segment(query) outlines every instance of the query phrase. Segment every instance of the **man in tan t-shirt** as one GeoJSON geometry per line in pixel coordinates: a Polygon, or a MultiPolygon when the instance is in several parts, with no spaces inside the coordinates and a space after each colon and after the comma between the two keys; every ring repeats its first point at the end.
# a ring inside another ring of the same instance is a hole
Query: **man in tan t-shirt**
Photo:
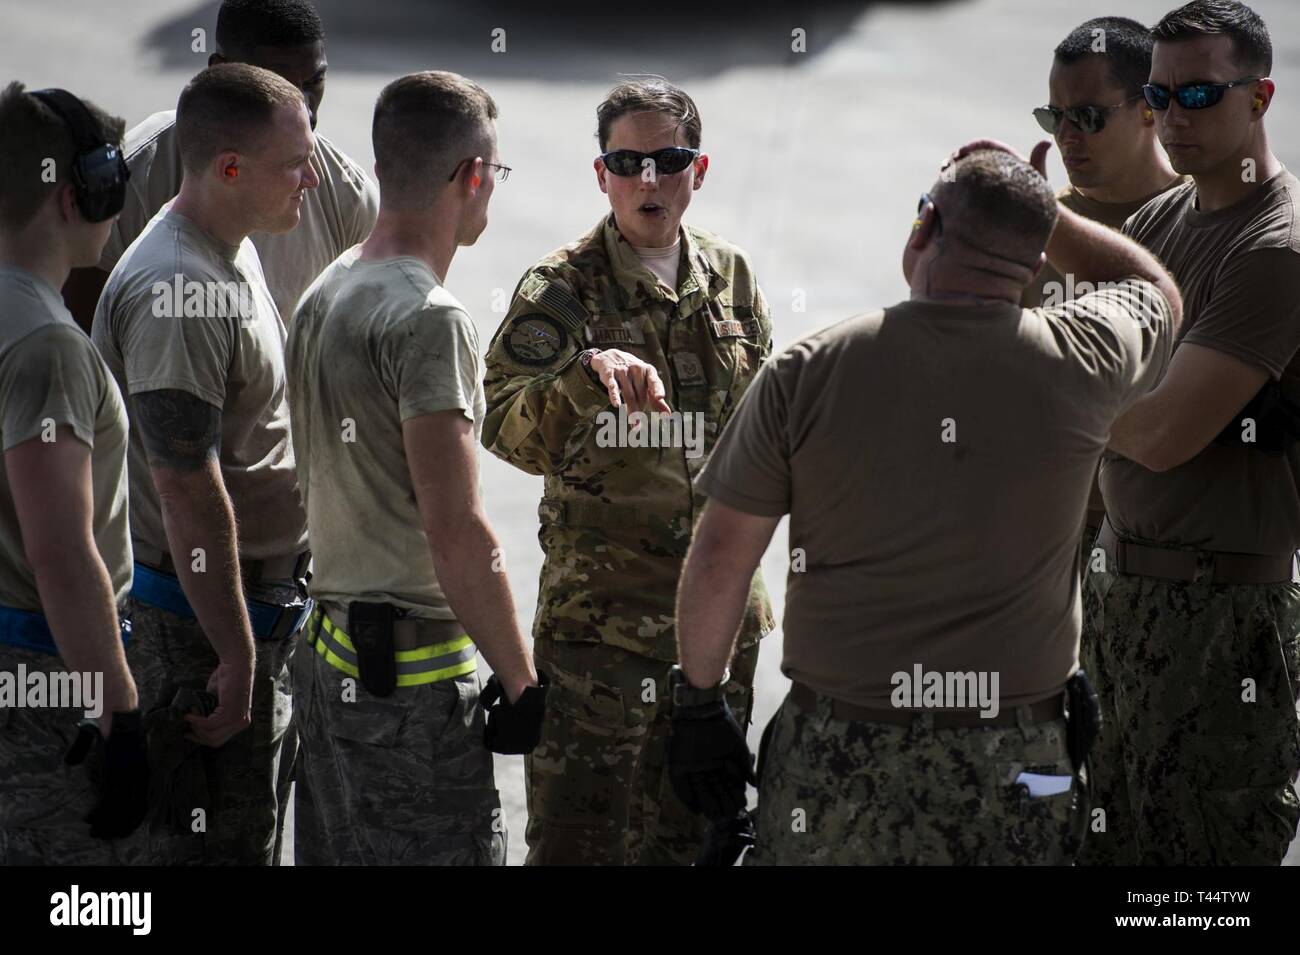
{"type": "Polygon", "coordinates": [[[1300,669],[1300,590],[1292,581],[1293,553],[1300,545],[1300,185],[1271,152],[1263,123],[1275,93],[1267,28],[1256,14],[1238,3],[1220,10],[1193,4],[1170,13],[1157,26],[1148,102],[1157,114],[1157,131],[1176,169],[1194,179],[1145,206],[1124,228],[1166,264],[1184,292],[1187,317],[1164,381],[1117,422],[1100,473],[1110,527],[1103,528],[1085,597],[1085,666],[1097,675],[1107,718],[1098,751],[1098,799],[1107,823],[1085,847],[1084,862],[1176,865],[1279,864],[1295,834],[1300,807],[1294,781],[1300,766],[1300,729],[1296,709],[1300,669]]]}
{"type": "Polygon", "coordinates": [[[115,843],[138,827],[147,812],[148,763],[137,693],[122,647],[130,626],[118,617],[131,583],[125,470],[126,414],[117,388],[91,342],[73,322],[57,292],[72,265],[96,260],[120,203],[123,170],[117,158],[124,122],[58,89],[28,93],[16,81],[0,92],[0,149],[8,168],[0,183],[0,590],[0,865],[111,864],[122,860],[115,843]],[[96,748],[84,771],[69,771],[64,756],[75,736],[96,748]],[[74,187],[75,174],[89,167],[98,171],[94,179],[74,187]],[[57,680],[77,691],[75,701],[53,691],[57,680]],[[52,690],[37,699],[25,696],[38,687],[52,690]],[[83,714],[94,722],[76,728],[83,714]],[[44,175],[53,159],[55,176],[44,175]]]}
{"type": "MultiPolygon", "coordinates": [[[[1149,200],[1183,181],[1173,170],[1155,135],[1153,110],[1144,102],[1141,90],[1150,73],[1152,38],[1146,26],[1125,17],[1092,18],[1071,31],[1055,49],[1049,77],[1049,103],[1033,111],[1040,125],[1055,137],[1070,183],[1056,194],[1061,204],[1084,217],[1116,230],[1149,200]]],[[[1075,275],[1064,276],[1048,262],[1021,296],[1024,307],[1053,306],[1093,290],[1079,285],[1075,275]]],[[[1094,479],[1080,550],[1084,572],[1105,513],[1099,487],[1094,479]]]]}
{"type": "Polygon", "coordinates": [[[742,811],[750,754],[718,691],[750,579],[782,514],[790,513],[790,545],[807,563],[792,567],[787,586],[783,671],[794,681],[791,693],[764,734],[756,844],[749,861],[773,864],[1067,864],[1082,834],[1087,810],[1083,747],[1067,743],[1066,697],[1072,737],[1085,734],[1086,683],[1076,675],[1080,617],[1076,549],[1091,477],[1115,416],[1157,381],[1167,361],[1180,308],[1178,291],[1153,257],[1128,240],[1061,207],[1039,172],[1007,152],[981,142],[960,150],[949,173],[924,194],[903,259],[910,300],[830,326],[774,356],[747,394],[696,485],[709,498],[690,549],[678,594],[678,629],[687,700],[673,719],[672,779],[686,801],[728,798],[730,811],[742,811]],[[1046,253],[1058,268],[1109,287],[1051,309],[1022,310],[1019,298],[1043,259],[1046,253]]]}
{"type": "MultiPolygon", "coordinates": [[[[374,224],[378,202],[376,190],[365,172],[326,137],[318,133],[310,164],[321,185],[305,195],[299,226],[282,233],[259,231],[251,236],[281,319],[287,324],[302,293],[321,271],[343,251],[364,239],[374,224]]],[[[324,28],[310,0],[224,0],[218,12],[215,33],[217,49],[209,58],[208,65],[230,62],[247,63],[275,72],[302,91],[314,131],[324,94],[327,67],[324,28]]],[[[113,228],[97,267],[74,270],[64,291],[70,307],[81,326],[89,330],[97,300],[114,265],[159,210],[179,192],[183,170],[174,109],[154,113],[127,132],[125,152],[130,174],[125,205],[113,228]]]]}
{"type": "Polygon", "coordinates": [[[374,147],[382,193],[380,218],[371,236],[327,268],[304,297],[291,328],[287,353],[295,443],[315,560],[310,592],[318,604],[295,667],[296,723],[302,743],[295,800],[296,864],[504,865],[506,835],[488,746],[501,753],[529,753],[540,739],[544,697],[517,622],[508,579],[499,565],[497,540],[482,511],[477,484],[477,442],[484,416],[483,363],[472,319],[442,283],[458,246],[473,244],[487,225],[487,203],[505,171],[496,154],[495,104],[483,89],[455,73],[425,72],[401,77],[382,90],[374,111],[374,147]],[[480,703],[475,657],[479,647],[495,672],[480,703]]]}
{"type": "MultiPolygon", "coordinates": [[[[179,196],[144,231],[114,268],[99,303],[92,335],[129,401],[131,521],[136,567],[132,604],[135,635],[129,657],[147,707],[189,709],[193,691],[215,691],[217,725],[193,728],[196,740],[217,749],[200,761],[211,777],[198,795],[180,779],[195,762],[176,749],[176,780],[152,823],[149,862],[272,863],[279,806],[287,796],[277,777],[290,706],[287,664],[305,609],[296,584],[308,566],[306,524],[296,485],[283,362],[284,332],[248,233],[294,228],[306,193],[319,184],[312,166],[313,139],[301,93],[274,73],[244,64],[222,64],[199,73],[181,95],[178,114],[186,173],[179,196]],[[204,810],[202,832],[191,824],[198,809],[204,810]]],[[[160,716],[150,736],[177,732],[160,716]]]]}

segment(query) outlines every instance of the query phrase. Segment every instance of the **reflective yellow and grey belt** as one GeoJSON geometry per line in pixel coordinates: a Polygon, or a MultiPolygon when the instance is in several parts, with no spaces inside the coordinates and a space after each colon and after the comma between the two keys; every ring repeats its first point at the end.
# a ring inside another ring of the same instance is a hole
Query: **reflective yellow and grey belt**
{"type": "MultiPolygon", "coordinates": [[[[477,648],[467,634],[448,640],[439,640],[432,632],[440,622],[408,617],[396,622],[409,648],[395,650],[397,686],[406,687],[433,683],[475,672],[477,667],[477,648]]],[[[341,627],[333,622],[318,602],[306,629],[307,640],[329,665],[353,677],[359,677],[356,650],[351,640],[341,627]]]]}

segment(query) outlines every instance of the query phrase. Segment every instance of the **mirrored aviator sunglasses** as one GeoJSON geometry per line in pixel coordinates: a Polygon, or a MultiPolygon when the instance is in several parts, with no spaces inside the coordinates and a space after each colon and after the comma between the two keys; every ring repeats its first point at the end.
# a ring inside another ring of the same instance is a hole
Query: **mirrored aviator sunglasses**
{"type": "Polygon", "coordinates": [[[1051,135],[1056,135],[1062,122],[1067,118],[1087,134],[1098,133],[1105,125],[1104,111],[1101,107],[1090,106],[1064,109],[1049,106],[1035,108],[1033,113],[1041,128],[1051,135]]]}
{"type": "Polygon", "coordinates": [[[670,175],[683,171],[697,158],[701,150],[685,147],[671,147],[648,153],[644,153],[631,150],[617,150],[601,154],[601,159],[608,171],[618,176],[628,177],[641,175],[646,168],[652,168],[656,174],[670,175]],[[651,165],[647,166],[647,159],[651,165]]]}

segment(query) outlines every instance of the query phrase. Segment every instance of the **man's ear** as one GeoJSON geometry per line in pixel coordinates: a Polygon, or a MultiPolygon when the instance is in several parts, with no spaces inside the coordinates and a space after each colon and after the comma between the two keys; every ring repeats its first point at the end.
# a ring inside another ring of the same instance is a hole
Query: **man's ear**
{"type": "Polygon", "coordinates": [[[69,223],[76,223],[84,220],[76,201],[76,191],[73,184],[66,182],[60,186],[57,199],[60,215],[62,220],[69,223]]]}
{"type": "Polygon", "coordinates": [[[694,167],[695,173],[694,178],[693,189],[699,189],[704,179],[708,168],[709,162],[707,154],[701,153],[694,161],[694,167]]]}
{"type": "Polygon", "coordinates": [[[219,182],[223,184],[229,184],[237,182],[239,178],[239,154],[230,150],[218,154],[212,162],[212,168],[219,182]]]}
{"type": "Polygon", "coordinates": [[[936,219],[933,204],[927,204],[921,211],[913,223],[913,229],[908,241],[909,246],[918,252],[922,251],[929,243],[935,231],[936,219]]]}
{"type": "Polygon", "coordinates": [[[1031,275],[1031,281],[1039,275],[1047,261],[1047,258],[1045,252],[1041,252],[1031,275]]]}
{"type": "Polygon", "coordinates": [[[607,174],[603,161],[598,156],[593,162],[593,167],[595,172],[598,185],[602,193],[608,193],[607,184],[605,178],[607,174]]]}
{"type": "Polygon", "coordinates": [[[1260,80],[1252,96],[1252,113],[1261,118],[1267,112],[1276,89],[1274,82],[1270,79],[1266,78],[1260,80]]]}

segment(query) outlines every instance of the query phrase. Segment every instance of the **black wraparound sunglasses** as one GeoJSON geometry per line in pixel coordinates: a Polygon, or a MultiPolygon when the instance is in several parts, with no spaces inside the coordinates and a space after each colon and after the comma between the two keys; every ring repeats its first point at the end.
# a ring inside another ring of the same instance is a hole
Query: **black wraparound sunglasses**
{"type": "Polygon", "coordinates": [[[599,156],[608,171],[618,176],[627,177],[641,175],[646,167],[647,160],[653,164],[649,167],[657,174],[671,175],[683,171],[699,156],[701,150],[685,147],[670,147],[647,153],[624,149],[607,152],[599,156]]]}
{"type": "Polygon", "coordinates": [[[1182,108],[1192,110],[1208,108],[1218,104],[1228,89],[1258,81],[1261,77],[1248,77],[1224,83],[1198,83],[1182,85],[1173,90],[1157,84],[1148,84],[1142,87],[1142,92],[1148,105],[1153,109],[1164,111],[1170,106],[1171,98],[1175,98],[1182,108]]]}
{"type": "Polygon", "coordinates": [[[1107,114],[1143,97],[1143,93],[1138,93],[1117,104],[1109,106],[1086,106],[1063,108],[1048,105],[1034,109],[1033,114],[1040,126],[1049,134],[1056,135],[1063,120],[1067,119],[1086,134],[1096,134],[1104,128],[1107,114]]]}

